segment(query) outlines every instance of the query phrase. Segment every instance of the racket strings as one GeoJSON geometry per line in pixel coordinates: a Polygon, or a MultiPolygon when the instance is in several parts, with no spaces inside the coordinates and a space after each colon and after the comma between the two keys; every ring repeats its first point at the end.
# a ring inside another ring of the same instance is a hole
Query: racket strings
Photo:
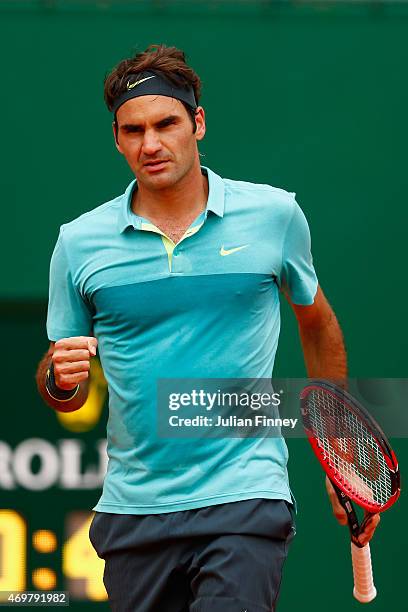
{"type": "Polygon", "coordinates": [[[323,458],[338,475],[340,479],[349,490],[349,494],[368,502],[381,506],[387,502],[392,494],[392,484],[388,467],[381,449],[374,437],[361,420],[342,402],[333,395],[321,390],[313,389],[308,396],[308,407],[309,421],[313,432],[323,453],[323,458]]]}

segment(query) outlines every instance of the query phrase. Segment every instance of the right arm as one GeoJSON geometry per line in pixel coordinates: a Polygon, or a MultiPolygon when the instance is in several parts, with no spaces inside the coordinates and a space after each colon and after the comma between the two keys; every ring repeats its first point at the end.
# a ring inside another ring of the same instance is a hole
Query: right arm
{"type": "Polygon", "coordinates": [[[39,393],[45,402],[54,409],[61,412],[71,412],[79,409],[85,402],[88,395],[90,362],[90,358],[96,354],[97,340],[93,337],[78,336],[80,337],[66,338],[50,343],[49,349],[39,364],[36,375],[36,380],[39,393]],[[46,388],[45,384],[47,371],[52,362],[53,364],[55,381],[59,389],[71,390],[80,385],[78,392],[70,401],[59,401],[51,397],[46,388]]]}

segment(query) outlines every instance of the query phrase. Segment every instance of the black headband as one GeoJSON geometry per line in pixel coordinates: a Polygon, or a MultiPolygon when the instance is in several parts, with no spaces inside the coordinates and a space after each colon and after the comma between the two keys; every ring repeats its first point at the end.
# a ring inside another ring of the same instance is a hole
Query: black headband
{"type": "Polygon", "coordinates": [[[116,118],[116,113],[120,106],[130,99],[145,95],[160,95],[175,98],[187,104],[194,109],[198,107],[195,99],[194,92],[192,87],[183,87],[172,83],[162,75],[157,72],[151,70],[147,70],[137,74],[132,74],[128,76],[126,84],[126,90],[115,98],[112,107],[112,111],[116,118]]]}

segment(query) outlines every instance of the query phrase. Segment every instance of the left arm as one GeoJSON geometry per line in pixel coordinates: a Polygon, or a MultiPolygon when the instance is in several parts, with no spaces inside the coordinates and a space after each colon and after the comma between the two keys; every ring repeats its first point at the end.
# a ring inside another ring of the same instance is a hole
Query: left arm
{"type": "Polygon", "coordinates": [[[294,304],[286,292],[285,294],[294,312],[297,319],[308,378],[322,378],[343,381],[347,376],[347,359],[342,332],[334,312],[328,302],[319,285],[313,304],[308,306],[294,304]]]}
{"type": "MultiPolygon", "coordinates": [[[[293,310],[297,320],[307,373],[310,378],[322,378],[334,380],[338,383],[347,380],[347,357],[342,332],[334,312],[328,302],[319,285],[312,305],[297,305],[292,302],[286,291],[285,295],[293,310]]],[[[339,502],[330,480],[326,476],[326,487],[332,506],[333,512],[339,523],[343,525],[347,524],[346,514],[339,502]]],[[[371,539],[380,520],[379,514],[374,514],[367,523],[364,530],[359,537],[360,542],[364,545],[371,539]]]]}

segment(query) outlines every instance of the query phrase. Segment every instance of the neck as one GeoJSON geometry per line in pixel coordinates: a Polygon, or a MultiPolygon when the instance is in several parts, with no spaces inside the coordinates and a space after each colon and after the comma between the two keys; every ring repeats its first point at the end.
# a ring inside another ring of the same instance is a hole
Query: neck
{"type": "Polygon", "coordinates": [[[134,191],[132,205],[132,211],[141,216],[152,219],[156,219],[161,217],[184,218],[191,215],[195,215],[205,209],[208,197],[208,178],[202,175],[199,160],[186,175],[174,185],[168,188],[155,191],[148,190],[142,183],[138,184],[138,189],[134,191]]]}

